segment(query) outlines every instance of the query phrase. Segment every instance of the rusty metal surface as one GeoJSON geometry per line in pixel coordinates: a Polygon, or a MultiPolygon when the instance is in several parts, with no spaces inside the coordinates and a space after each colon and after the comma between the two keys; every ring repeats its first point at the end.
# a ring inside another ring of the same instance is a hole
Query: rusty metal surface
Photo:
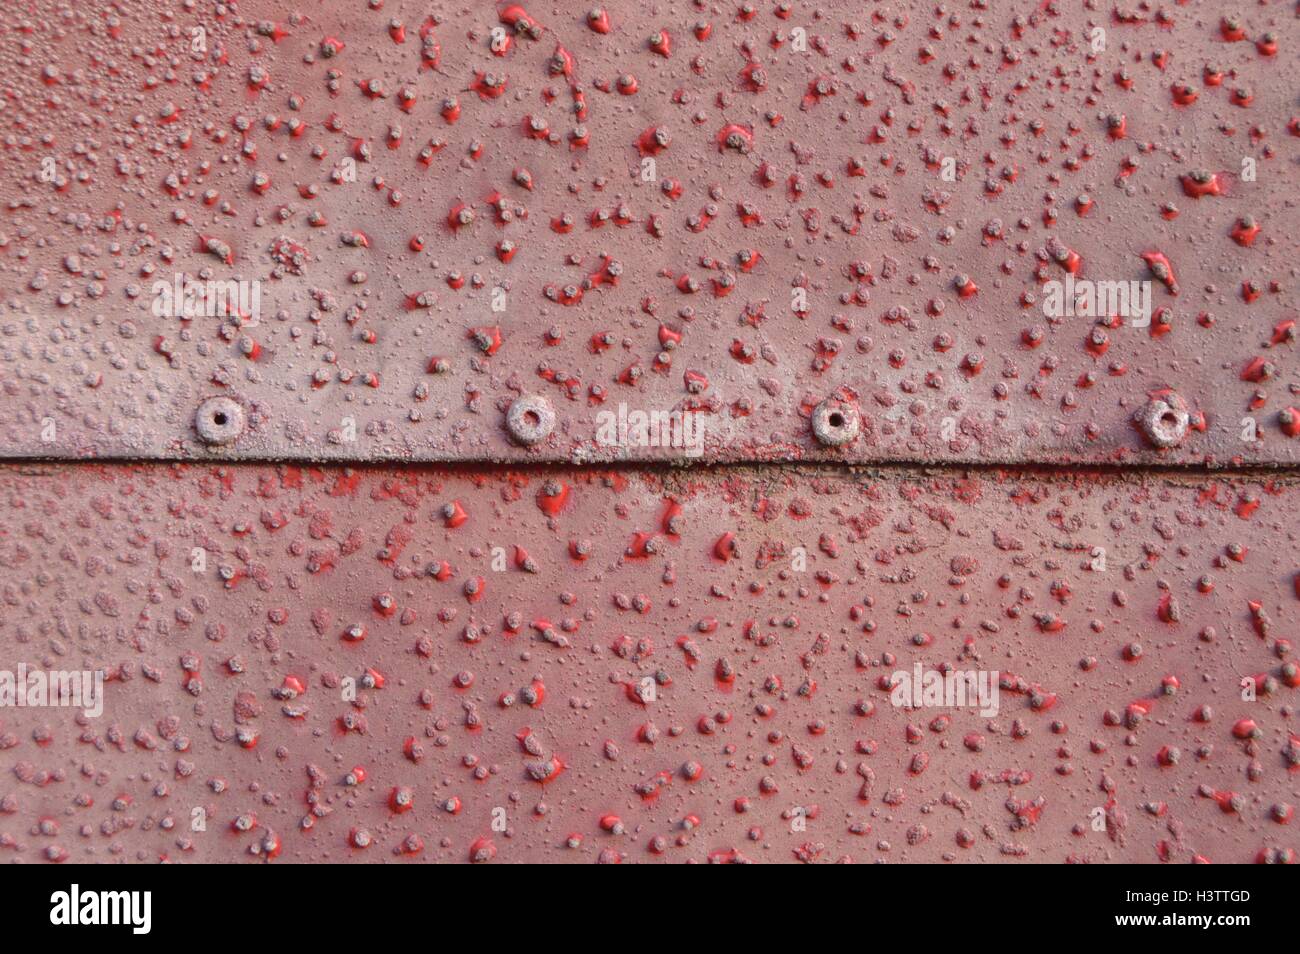
{"type": "Polygon", "coordinates": [[[921,4],[615,4],[602,8],[329,0],[309,5],[134,0],[77,6],[39,0],[1,8],[0,460],[0,859],[16,861],[601,861],[1293,862],[1300,739],[1292,642],[1300,601],[1295,219],[1300,127],[1290,76],[1300,41],[1294,5],[921,4]],[[82,673],[105,673],[104,695],[71,707],[18,689],[82,673]],[[1053,311],[1061,286],[1109,297],[1090,314],[1053,311]],[[979,700],[924,695],[945,672],[989,693],[979,700]]]}
{"type": "Polygon", "coordinates": [[[156,0],[76,5],[37,0],[0,9],[0,68],[5,94],[0,245],[0,450],[5,456],[480,461],[684,459],[689,449],[598,441],[599,411],[699,411],[703,460],[764,460],[1292,463],[1298,458],[1294,346],[1298,118],[1291,86],[1298,37],[1292,4],[1243,4],[1236,24],[1218,3],[1147,5],[884,3],[844,12],[811,4],[614,3],[590,25],[579,6],[529,4],[523,15],[486,3],[176,3],[156,0]],[[1070,270],[1082,281],[1152,281],[1153,324],[1044,316],[1044,285],[1070,270]],[[205,282],[260,282],[257,316],[157,317],[155,282],[175,287],[178,275],[205,282]],[[546,398],[556,422],[510,439],[506,411],[520,394],[546,398]],[[809,417],[828,398],[861,428],[819,445],[809,417]]]}
{"type": "Polygon", "coordinates": [[[797,860],[1246,862],[1294,857],[1297,776],[1296,669],[1289,650],[1297,619],[1297,484],[1286,480],[893,474],[739,468],[689,474],[269,467],[54,465],[0,470],[0,638],[7,666],[108,672],[103,715],[89,719],[68,708],[0,709],[0,856],[16,860],[394,861],[797,860]],[[883,680],[917,665],[999,673],[1000,711],[896,707],[883,680]],[[1248,702],[1239,684],[1249,676],[1259,692],[1248,702]]]}

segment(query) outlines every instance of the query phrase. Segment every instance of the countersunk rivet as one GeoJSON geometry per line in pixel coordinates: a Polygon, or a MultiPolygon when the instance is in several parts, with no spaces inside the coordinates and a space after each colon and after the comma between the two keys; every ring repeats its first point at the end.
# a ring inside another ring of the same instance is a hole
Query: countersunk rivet
{"type": "Polygon", "coordinates": [[[858,435],[861,425],[860,414],[856,406],[837,398],[828,398],[819,404],[812,413],[811,424],[816,439],[825,446],[841,446],[850,442],[858,435]]]}
{"type": "Polygon", "coordinates": [[[506,421],[507,427],[512,437],[522,445],[534,445],[546,439],[554,428],[556,421],[555,411],[548,400],[540,396],[526,395],[515,398],[508,411],[506,421]]]}
{"type": "Polygon", "coordinates": [[[245,414],[241,405],[233,399],[226,397],[213,397],[202,402],[196,412],[195,419],[195,428],[201,440],[206,443],[214,445],[230,443],[241,435],[245,426],[245,414]]]}
{"type": "Polygon", "coordinates": [[[1157,448],[1166,448],[1178,445],[1185,437],[1190,424],[1190,414],[1182,398],[1171,392],[1161,397],[1153,397],[1136,415],[1136,421],[1145,438],[1157,448]]]}

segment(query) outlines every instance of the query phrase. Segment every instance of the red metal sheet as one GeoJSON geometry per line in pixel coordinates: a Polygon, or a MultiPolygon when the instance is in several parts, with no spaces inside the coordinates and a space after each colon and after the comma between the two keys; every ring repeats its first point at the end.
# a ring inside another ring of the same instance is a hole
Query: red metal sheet
{"type": "Polygon", "coordinates": [[[1192,861],[1240,862],[1294,859],[1297,738],[1292,637],[1297,621],[1297,492],[1293,479],[894,473],[736,468],[694,473],[270,467],[13,465],[0,469],[0,670],[107,671],[102,715],[65,708],[0,708],[0,855],[16,860],[518,861],[1192,861]],[[996,714],[960,705],[894,706],[887,680],[917,667],[999,675],[996,714]]]}
{"type": "Polygon", "coordinates": [[[1211,3],[1124,6],[892,3],[845,10],[811,4],[613,3],[589,21],[580,7],[319,2],[297,12],[264,0],[214,5],[142,0],[70,7],[40,0],[0,10],[6,104],[0,247],[6,302],[0,322],[0,448],[7,456],[474,461],[676,459],[765,460],[1295,463],[1294,218],[1300,126],[1288,84],[1275,82],[1300,41],[1289,4],[1246,4],[1236,19],[1211,3]],[[1152,323],[1097,317],[1046,316],[1046,281],[1150,283],[1152,323]],[[703,436],[665,448],[600,433],[600,412],[698,412],[703,436]],[[219,315],[180,317],[188,280],[201,282],[219,315]],[[547,401],[520,406],[515,437],[506,430],[509,407],[522,396],[547,401]],[[827,424],[822,445],[809,422],[819,405],[827,424]]]}

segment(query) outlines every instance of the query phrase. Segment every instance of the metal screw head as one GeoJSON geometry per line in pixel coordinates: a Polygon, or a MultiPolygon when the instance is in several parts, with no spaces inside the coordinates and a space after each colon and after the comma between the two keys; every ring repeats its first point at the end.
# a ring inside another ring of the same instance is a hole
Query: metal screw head
{"type": "Polygon", "coordinates": [[[829,398],[818,405],[813,411],[811,421],[814,434],[819,443],[825,446],[841,446],[850,442],[858,435],[861,425],[860,414],[856,406],[837,399],[829,398]]]}
{"type": "Polygon", "coordinates": [[[195,428],[200,438],[204,443],[212,445],[226,444],[235,441],[242,433],[245,426],[245,414],[241,405],[233,399],[226,397],[215,397],[204,401],[198,408],[195,415],[195,428]]]}
{"type": "Polygon", "coordinates": [[[555,412],[549,401],[541,396],[531,395],[523,395],[513,401],[507,413],[506,422],[508,431],[518,443],[529,446],[539,443],[549,436],[554,428],[556,420],[555,412]]]}
{"type": "Polygon", "coordinates": [[[1190,422],[1190,414],[1184,401],[1176,395],[1171,393],[1163,397],[1152,398],[1136,415],[1136,423],[1148,441],[1157,448],[1166,448],[1176,446],[1185,438],[1190,422]]]}

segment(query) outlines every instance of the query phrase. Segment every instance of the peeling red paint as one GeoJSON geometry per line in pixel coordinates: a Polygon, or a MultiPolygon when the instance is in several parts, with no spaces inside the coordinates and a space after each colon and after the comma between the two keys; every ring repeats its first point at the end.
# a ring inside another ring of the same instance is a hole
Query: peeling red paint
{"type": "Polygon", "coordinates": [[[242,467],[74,466],[0,469],[0,564],[5,567],[0,643],[32,666],[81,665],[108,674],[103,717],[87,719],[71,708],[0,709],[7,764],[0,848],[19,859],[107,860],[128,843],[134,859],[344,861],[420,855],[427,860],[793,860],[811,846],[828,860],[1248,861],[1293,847],[1288,836],[1297,748],[1290,726],[1298,677],[1287,637],[1297,619],[1295,481],[1219,477],[1212,495],[1198,476],[1043,475],[990,471],[966,478],[899,471],[881,478],[826,469],[603,475],[571,468],[546,476],[572,498],[558,513],[534,507],[531,482],[499,470],[354,469],[346,498],[329,472],[256,465],[242,467]],[[895,706],[891,695],[916,667],[995,672],[1000,711],[895,706]],[[240,519],[271,498],[284,520],[275,530],[240,519]],[[117,794],[113,802],[91,799],[90,764],[117,794]],[[444,514],[451,501],[478,516],[453,528],[444,514]],[[398,553],[386,528],[410,528],[398,553]]]}
{"type": "Polygon", "coordinates": [[[859,16],[794,3],[707,16],[691,2],[544,12],[513,4],[433,11],[399,0],[288,11],[254,0],[228,16],[154,0],[101,14],[89,8],[29,21],[7,11],[17,47],[0,64],[14,104],[1,189],[8,211],[0,247],[14,292],[0,370],[0,444],[20,456],[549,462],[684,459],[680,447],[609,447],[597,440],[601,404],[701,415],[704,459],[1253,465],[1295,463],[1300,452],[1279,415],[1293,403],[1293,334],[1268,336],[1296,319],[1285,217],[1296,190],[1296,121],[1285,89],[1271,80],[1288,47],[1289,10],[1273,4],[1226,17],[1045,7],[1012,16],[911,4],[859,16]],[[1046,284],[1066,274],[1087,282],[1155,281],[1152,328],[1122,318],[1045,315],[1046,284]],[[261,283],[260,314],[226,304],[203,316],[157,315],[155,286],[187,281],[261,283]],[[1205,425],[1175,444],[1154,446],[1129,424],[1152,390],[1177,391],[1205,425]],[[830,449],[819,443],[798,408],[844,388],[860,393],[861,434],[830,449]],[[545,439],[521,446],[504,426],[510,400],[557,382],[556,426],[545,439]],[[243,423],[211,446],[194,418],[214,387],[242,408],[243,423]],[[1231,373],[1267,348],[1278,373],[1270,382],[1240,381],[1231,373]],[[89,145],[83,116],[103,130],[89,145]],[[114,83],[91,80],[113,62],[114,83]]]}
{"type": "Polygon", "coordinates": [[[1168,9],[895,5],[848,12],[797,2],[715,9],[695,0],[589,9],[498,3],[453,9],[388,0],[290,10],[259,0],[217,6],[156,0],[68,8],[41,1],[0,10],[6,102],[0,256],[8,282],[0,349],[0,703],[9,666],[102,670],[106,711],[0,706],[0,854],[17,861],[1020,861],[1293,862],[1297,568],[1294,208],[1300,119],[1277,69],[1295,49],[1292,10],[1272,3],[1229,14],[1182,2],[1168,9]],[[961,673],[1001,700],[993,713],[926,696],[961,673]]]}

